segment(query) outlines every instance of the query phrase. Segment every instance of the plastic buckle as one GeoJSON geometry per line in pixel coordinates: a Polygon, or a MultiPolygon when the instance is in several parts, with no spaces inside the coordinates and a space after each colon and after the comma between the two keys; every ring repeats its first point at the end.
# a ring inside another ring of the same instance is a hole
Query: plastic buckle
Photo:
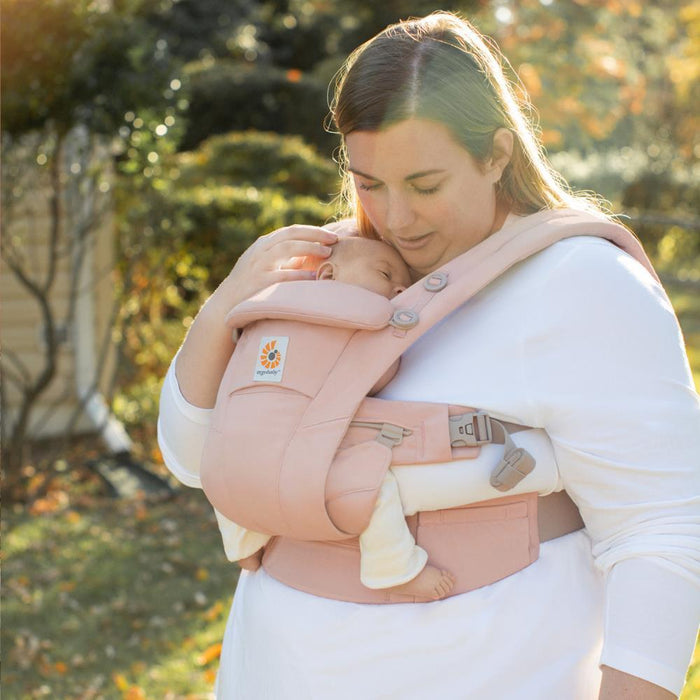
{"type": "Polygon", "coordinates": [[[449,427],[451,447],[468,447],[477,446],[492,442],[492,431],[490,417],[485,411],[478,411],[449,417],[449,427]]]}
{"type": "Polygon", "coordinates": [[[406,428],[388,423],[381,424],[380,432],[376,439],[380,443],[392,448],[402,443],[404,437],[410,435],[412,431],[406,428]]]}
{"type": "Polygon", "coordinates": [[[490,484],[499,491],[507,491],[511,489],[515,486],[534,469],[535,464],[535,460],[527,451],[522,448],[516,448],[506,455],[502,461],[494,469],[490,478],[490,484]]]}

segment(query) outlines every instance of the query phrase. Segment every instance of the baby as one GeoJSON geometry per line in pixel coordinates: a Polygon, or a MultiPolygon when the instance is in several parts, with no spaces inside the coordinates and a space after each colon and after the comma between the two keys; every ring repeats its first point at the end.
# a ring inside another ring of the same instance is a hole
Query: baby
{"type": "MultiPolygon", "coordinates": [[[[359,538],[361,554],[361,581],[368,588],[390,589],[397,593],[428,598],[439,599],[448,594],[454,585],[454,579],[450,573],[430,565],[425,550],[417,546],[406,523],[395,477],[390,468],[385,476],[369,525],[359,538]]],[[[392,246],[380,241],[348,236],[335,244],[331,256],[319,266],[316,278],[320,280],[334,280],[349,284],[357,285],[391,299],[411,285],[410,272],[399,254],[392,246]]],[[[227,557],[232,561],[238,561],[242,568],[254,570],[260,566],[262,548],[270,538],[266,535],[244,529],[215,511],[223,539],[227,557]]],[[[382,387],[374,387],[374,393],[382,387]]]]}

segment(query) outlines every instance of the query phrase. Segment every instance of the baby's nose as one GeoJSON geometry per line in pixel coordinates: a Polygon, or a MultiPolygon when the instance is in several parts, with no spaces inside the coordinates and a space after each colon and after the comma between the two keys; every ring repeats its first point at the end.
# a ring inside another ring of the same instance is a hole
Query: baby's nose
{"type": "Polygon", "coordinates": [[[393,289],[393,296],[395,296],[402,292],[406,290],[407,287],[402,285],[396,285],[393,289]]]}

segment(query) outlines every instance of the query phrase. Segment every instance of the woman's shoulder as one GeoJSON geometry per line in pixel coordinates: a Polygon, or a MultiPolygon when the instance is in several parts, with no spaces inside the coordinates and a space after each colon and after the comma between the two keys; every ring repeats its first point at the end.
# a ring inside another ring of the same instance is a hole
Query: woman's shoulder
{"type": "Polygon", "coordinates": [[[573,317],[592,314],[598,318],[629,316],[632,309],[665,316],[671,308],[663,289],[642,264],[608,240],[594,235],[580,235],[558,241],[517,264],[506,273],[491,283],[477,298],[478,304],[471,304],[466,308],[473,312],[476,305],[489,315],[508,315],[509,322],[518,325],[523,322],[531,330],[540,323],[559,322],[567,316],[573,317]]]}
{"type": "Polygon", "coordinates": [[[645,267],[633,257],[607,239],[593,235],[582,235],[561,240],[551,245],[531,258],[526,267],[528,273],[553,292],[557,289],[589,289],[594,287],[597,291],[591,290],[595,295],[617,293],[666,298],[662,288],[645,267]]]}
{"type": "Polygon", "coordinates": [[[623,278],[631,272],[636,275],[642,271],[641,279],[654,279],[655,274],[638,240],[622,226],[603,214],[566,208],[562,209],[548,209],[526,215],[508,214],[503,231],[517,232],[518,239],[534,237],[532,242],[539,240],[554,240],[559,235],[564,237],[528,259],[528,266],[541,272],[547,268],[555,270],[565,266],[570,273],[587,274],[605,274],[623,278]]]}
{"type": "Polygon", "coordinates": [[[580,236],[555,243],[533,259],[527,275],[537,281],[537,291],[530,299],[533,332],[540,337],[551,337],[555,349],[568,343],[571,356],[578,356],[581,362],[618,365],[620,357],[646,357],[649,362],[644,366],[653,367],[662,359],[675,367],[681,359],[682,337],[672,305],[662,286],[642,264],[607,240],[593,236],[580,236]]]}
{"type": "Polygon", "coordinates": [[[581,235],[556,242],[522,262],[485,290],[482,306],[491,317],[507,318],[513,332],[519,332],[523,338],[552,338],[555,346],[560,347],[562,334],[569,336],[573,342],[586,345],[581,336],[616,338],[621,332],[635,342],[644,343],[648,334],[660,334],[667,338],[678,337],[678,324],[671,304],[663,288],[642,264],[608,240],[594,235],[581,235]]]}

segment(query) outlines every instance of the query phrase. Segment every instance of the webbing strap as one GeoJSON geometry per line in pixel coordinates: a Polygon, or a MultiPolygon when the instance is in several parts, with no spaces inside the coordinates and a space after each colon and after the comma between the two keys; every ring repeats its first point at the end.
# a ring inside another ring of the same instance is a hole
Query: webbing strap
{"type": "MultiPolygon", "coordinates": [[[[608,220],[572,210],[551,210],[525,217],[496,232],[474,247],[447,263],[429,277],[428,286],[420,280],[393,299],[394,307],[418,314],[419,322],[408,330],[389,327],[381,331],[356,331],[317,396],[310,402],[288,447],[282,467],[281,478],[287,488],[282,490],[290,509],[298,508],[300,503],[324,504],[325,472],[321,467],[299,480],[293,465],[303,464],[305,456],[314,454],[314,463],[321,465],[330,463],[360,403],[379,379],[403,352],[433,326],[514,265],[560,240],[576,236],[596,236],[608,239],[637,259],[656,278],[655,273],[638,240],[625,228],[608,220]],[[443,277],[447,285],[429,283],[443,277]]],[[[329,537],[332,532],[342,535],[328,518],[327,522],[329,537]]]]}

